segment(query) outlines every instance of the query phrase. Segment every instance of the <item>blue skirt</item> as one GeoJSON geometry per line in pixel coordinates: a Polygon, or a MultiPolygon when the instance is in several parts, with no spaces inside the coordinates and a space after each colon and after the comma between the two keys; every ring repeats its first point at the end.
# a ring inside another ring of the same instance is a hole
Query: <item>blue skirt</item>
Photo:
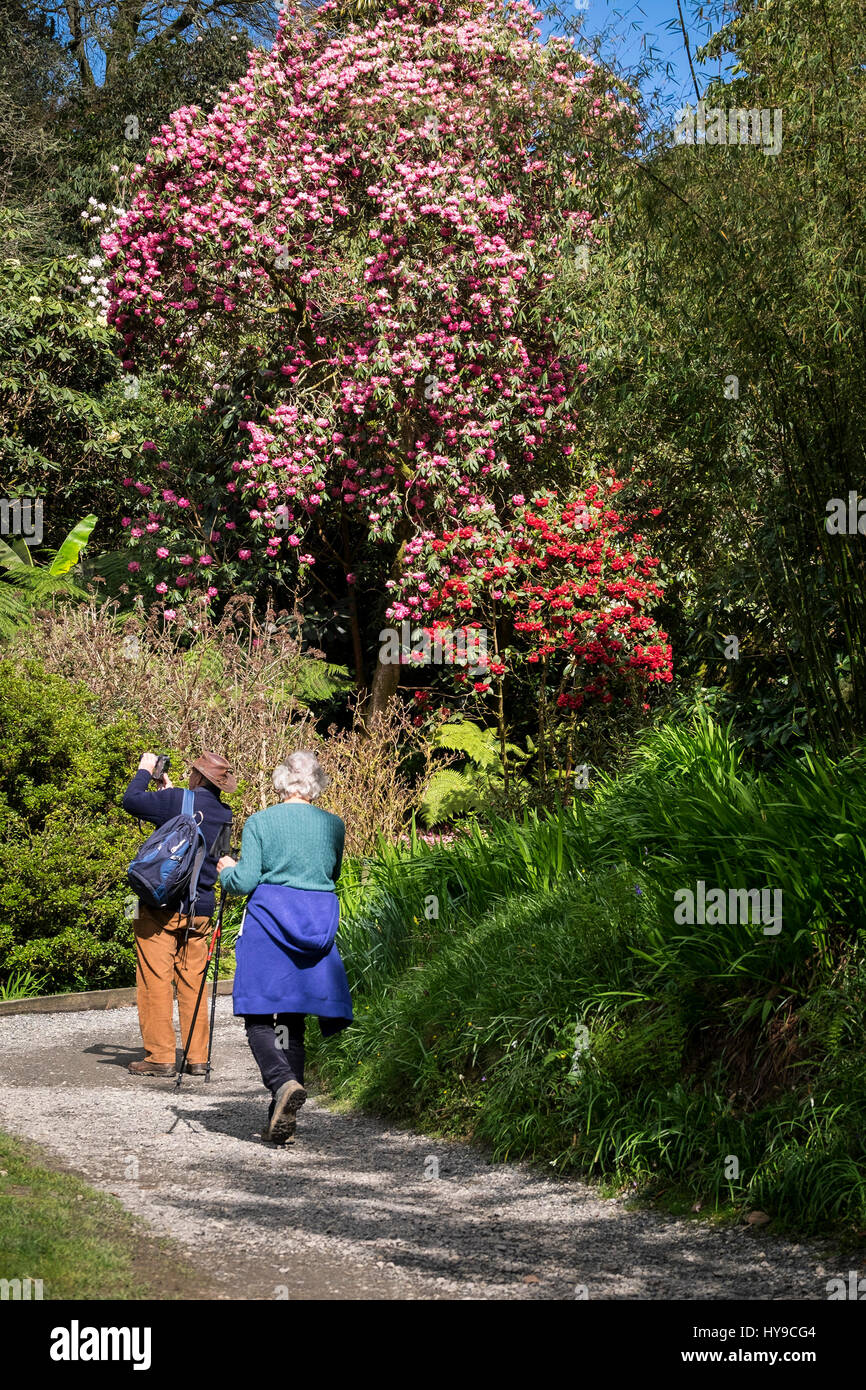
{"type": "Polygon", "coordinates": [[[335,942],[339,921],[339,903],[335,893],[262,883],[251,893],[236,946],[236,970],[233,989],[233,1011],[235,1015],[291,1013],[316,1014],[322,1021],[322,1031],[326,1036],[345,1028],[354,1018],[346,972],[335,942]]]}

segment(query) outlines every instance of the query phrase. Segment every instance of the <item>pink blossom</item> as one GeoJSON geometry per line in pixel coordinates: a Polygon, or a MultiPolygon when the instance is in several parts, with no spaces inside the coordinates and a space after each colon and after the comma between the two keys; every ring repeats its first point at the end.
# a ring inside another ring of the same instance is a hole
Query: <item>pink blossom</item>
{"type": "MultiPolygon", "coordinates": [[[[197,512],[213,502],[223,531],[225,503],[245,518],[239,560],[249,560],[252,586],[285,540],[299,553],[308,517],[338,536],[343,514],[392,551],[395,523],[408,514],[418,529],[392,593],[394,614],[431,609],[431,593],[449,578],[487,569],[472,536],[451,537],[471,520],[499,559],[519,526],[510,509],[527,504],[518,487],[530,465],[543,477],[572,449],[578,421],[572,403],[585,371],[576,346],[555,336],[549,315],[521,327],[575,247],[597,242],[595,213],[578,205],[584,162],[605,119],[635,110],[564,37],[537,38],[540,18],[528,0],[419,11],[401,0],[363,26],[334,29],[329,3],[301,27],[286,13],[270,54],[251,57],[248,76],[207,111],[183,106],[166,121],[132,180],[129,208],[101,241],[112,270],[110,320],[121,336],[126,361],[142,346],[160,353],[168,401],[197,380],[213,411],[253,345],[269,384],[268,404],[246,391],[236,453],[216,470],[215,496],[194,496],[197,512]],[[561,112],[571,133],[552,158],[548,139],[538,140],[537,114],[561,112]],[[308,321],[302,341],[275,310],[297,293],[298,283],[310,289],[297,299],[308,321]],[[337,231],[346,226],[369,233],[359,275],[337,231]],[[217,329],[220,385],[204,372],[198,348],[217,329]],[[419,102],[435,121],[434,136],[420,132],[419,102]],[[228,320],[237,305],[245,332],[236,336],[228,320]],[[274,269],[276,251],[286,247],[290,265],[274,269]],[[447,533],[447,555],[431,549],[447,533]]],[[[162,498],[191,513],[177,546],[199,547],[191,501],[166,490],[162,498]]]]}

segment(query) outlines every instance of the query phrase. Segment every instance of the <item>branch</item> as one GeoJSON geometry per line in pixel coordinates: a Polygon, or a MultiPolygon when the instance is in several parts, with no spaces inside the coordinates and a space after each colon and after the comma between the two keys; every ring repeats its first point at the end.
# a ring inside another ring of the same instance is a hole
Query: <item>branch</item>
{"type": "Polygon", "coordinates": [[[677,6],[679,15],[680,25],[683,35],[685,49],[696,95],[696,99],[700,101],[700,93],[692,60],[688,33],[685,24],[680,0],[677,0],[677,6]]]}
{"type": "Polygon", "coordinates": [[[66,46],[73,55],[78,66],[80,74],[85,86],[95,89],[96,85],[87,55],[81,21],[81,11],[76,0],[64,0],[66,12],[72,37],[71,42],[66,46]]]}
{"type": "Polygon", "coordinates": [[[170,39],[180,34],[193,23],[197,13],[200,9],[199,0],[188,0],[181,12],[163,32],[160,37],[164,39],[170,39]]]}

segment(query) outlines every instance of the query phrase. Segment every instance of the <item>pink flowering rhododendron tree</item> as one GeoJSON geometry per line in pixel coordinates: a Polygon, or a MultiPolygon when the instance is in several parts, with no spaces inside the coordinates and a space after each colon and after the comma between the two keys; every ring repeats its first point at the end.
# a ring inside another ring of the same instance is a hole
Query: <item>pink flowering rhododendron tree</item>
{"type": "Polygon", "coordinates": [[[596,244],[593,170],[606,151],[622,151],[635,139],[636,115],[627,95],[564,38],[540,39],[539,16],[528,3],[417,4],[403,0],[366,27],[333,23],[334,4],[326,3],[308,20],[289,7],[270,55],[253,55],[248,75],[209,113],[192,108],[176,112],[137,171],[131,206],[101,242],[112,268],[110,318],[123,336],[126,369],[159,365],[167,394],[200,401],[203,414],[225,427],[194,487],[165,442],[146,441],[149,464],[128,486],[139,499],[127,519],[142,577],[172,615],[193,592],[218,600],[232,587],[292,584],[299,570],[379,585],[377,622],[429,613],[475,560],[475,535],[489,536],[498,556],[517,553],[530,521],[511,498],[543,483],[568,488],[584,361],[546,309],[546,293],[555,275],[574,269],[583,248],[596,244]],[[389,607],[380,586],[389,573],[389,607]]]}

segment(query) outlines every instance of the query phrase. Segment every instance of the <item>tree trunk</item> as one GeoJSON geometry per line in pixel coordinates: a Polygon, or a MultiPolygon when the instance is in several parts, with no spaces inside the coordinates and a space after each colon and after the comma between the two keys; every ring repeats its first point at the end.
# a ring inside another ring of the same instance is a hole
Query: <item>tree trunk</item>
{"type": "MultiPolygon", "coordinates": [[[[369,694],[365,708],[365,716],[374,716],[385,713],[400,684],[401,667],[395,663],[382,661],[380,645],[377,655],[369,694]]],[[[408,518],[403,517],[398,534],[398,547],[390,572],[390,578],[397,580],[402,572],[402,561],[406,542],[411,534],[411,529],[408,518]]]]}
{"type": "Polygon", "coordinates": [[[372,717],[385,713],[391,700],[399,687],[400,675],[400,667],[394,663],[381,661],[381,650],[378,654],[365,714],[372,717]]]}
{"type": "Polygon", "coordinates": [[[144,8],[143,0],[126,0],[118,8],[110,39],[105,46],[106,58],[105,84],[108,88],[122,81],[122,74],[136,45],[139,27],[142,19],[144,8]]]}
{"type": "Polygon", "coordinates": [[[65,7],[67,15],[71,37],[71,41],[68,46],[76,62],[83,85],[88,89],[95,90],[96,84],[87,54],[82,24],[82,18],[79,0],[66,0],[65,7]]]}

